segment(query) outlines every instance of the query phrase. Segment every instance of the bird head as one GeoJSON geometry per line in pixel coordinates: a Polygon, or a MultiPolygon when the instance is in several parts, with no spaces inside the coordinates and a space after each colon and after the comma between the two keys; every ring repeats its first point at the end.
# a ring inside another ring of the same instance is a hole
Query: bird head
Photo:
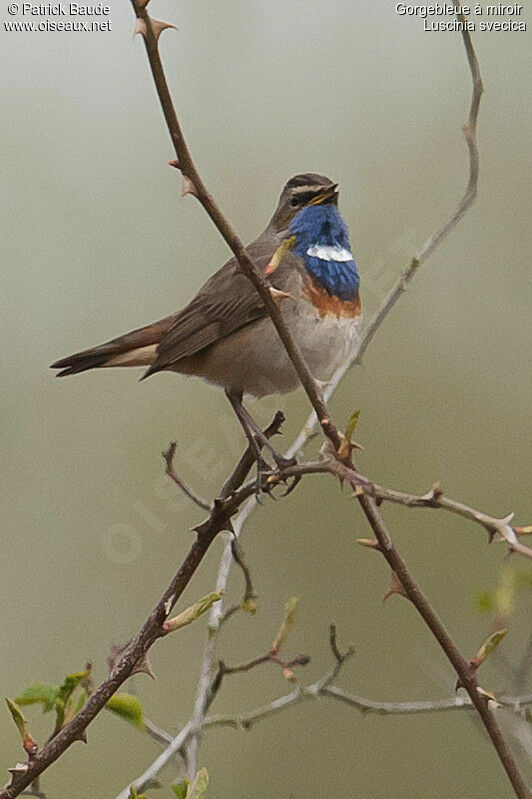
{"type": "Polygon", "coordinates": [[[336,205],[338,201],[338,184],[333,183],[328,177],[322,175],[310,173],[304,173],[292,177],[286,184],[281,194],[279,202],[270,224],[276,231],[281,232],[287,229],[294,218],[302,209],[310,205],[332,204],[336,205]]]}

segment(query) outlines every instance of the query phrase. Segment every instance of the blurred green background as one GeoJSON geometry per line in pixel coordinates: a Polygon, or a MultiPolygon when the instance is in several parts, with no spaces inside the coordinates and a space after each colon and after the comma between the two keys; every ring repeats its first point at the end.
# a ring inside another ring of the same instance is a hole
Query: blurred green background
{"type": "MultiPolygon", "coordinates": [[[[204,496],[213,497],[243,447],[241,433],[222,394],[199,381],[161,374],[139,385],[136,371],[90,372],[66,381],[54,381],[49,362],[165,315],[184,304],[229,254],[221,238],[193,198],[180,199],[178,175],[165,164],[173,155],[140,39],[131,40],[134,19],[128,3],[111,3],[112,33],[2,33],[3,249],[1,307],[3,356],[2,497],[3,518],[0,635],[1,695],[14,696],[36,679],[54,683],[92,659],[97,680],[105,677],[108,648],[133,636],[164,588],[191,541],[190,529],[203,515],[165,483],[160,452],[173,437],[179,444],[176,464],[182,476],[204,496]]],[[[341,201],[361,275],[366,321],[415,250],[453,210],[465,183],[468,155],[461,131],[470,98],[470,79],[459,33],[423,33],[422,20],[396,16],[393,3],[225,2],[154,0],[153,15],[174,22],[180,30],[164,34],[161,48],[176,106],[201,174],[240,234],[249,241],[263,229],[285,181],[297,171],[320,171],[341,182],[341,201]]],[[[422,270],[371,346],[363,365],[350,373],[330,405],[342,426],[353,408],[361,407],[359,466],[380,483],[424,493],[437,478],[448,494],[496,515],[516,510],[518,523],[530,522],[528,451],[530,436],[529,304],[532,50],[529,33],[478,33],[475,38],[486,88],[480,115],[481,182],[478,203],[422,270]]],[[[354,542],[370,533],[356,505],[327,478],[308,478],[287,501],[269,502],[253,515],[242,539],[259,594],[257,616],[236,616],[220,637],[218,654],[232,664],[266,651],[290,595],[300,598],[299,618],[285,651],[313,656],[299,678],[310,683],[329,667],[327,624],[336,620],[341,646],[353,642],[358,653],[341,675],[340,685],[369,698],[396,701],[451,696],[455,680],[451,667],[411,607],[399,597],[381,603],[390,579],[383,561],[354,542]]],[[[367,716],[326,699],[290,710],[245,732],[223,730],[206,732],[199,762],[210,770],[212,797],[428,797],[511,797],[513,793],[488,742],[468,713],[394,718],[367,716]]],[[[451,515],[386,507],[385,514],[401,552],[464,654],[472,656],[489,630],[490,618],[475,611],[474,596],[499,584],[505,553],[476,527],[451,515]]],[[[89,747],[76,743],[42,779],[48,798],[113,796],[156,757],[158,746],[107,713],[89,728],[89,747]]],[[[132,682],[152,720],[172,732],[191,714],[206,627],[204,619],[151,650],[156,682],[139,675],[132,682]]],[[[291,689],[277,669],[267,666],[227,680],[213,711],[243,713],[291,689]]],[[[307,399],[299,392],[286,398],[256,402],[251,410],[264,423],[278,406],[287,413],[286,443],[307,417],[307,399]]],[[[516,606],[503,647],[508,663],[519,665],[530,624],[530,604],[523,595],[516,606]]],[[[213,588],[222,543],[216,542],[183,599],[194,601],[213,588]]],[[[0,712],[0,769],[3,773],[23,755],[7,710],[0,712]]],[[[493,690],[514,691],[512,672],[494,659],[483,667],[482,684],[493,690]]],[[[512,731],[512,716],[500,710],[500,719],[523,769],[531,771],[512,731]]],[[[29,708],[34,734],[42,741],[52,720],[29,708]]],[[[241,574],[234,573],[228,590],[231,602],[241,596],[241,574]]],[[[161,776],[167,786],[175,775],[170,767],[161,776]]]]}

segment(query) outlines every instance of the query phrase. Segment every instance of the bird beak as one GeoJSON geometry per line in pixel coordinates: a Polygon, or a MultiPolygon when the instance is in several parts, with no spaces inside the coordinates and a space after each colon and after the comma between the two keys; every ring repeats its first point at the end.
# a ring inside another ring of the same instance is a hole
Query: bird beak
{"type": "Polygon", "coordinates": [[[338,184],[333,184],[310,200],[308,204],[311,205],[316,205],[321,204],[329,200],[338,195],[338,184]]]}

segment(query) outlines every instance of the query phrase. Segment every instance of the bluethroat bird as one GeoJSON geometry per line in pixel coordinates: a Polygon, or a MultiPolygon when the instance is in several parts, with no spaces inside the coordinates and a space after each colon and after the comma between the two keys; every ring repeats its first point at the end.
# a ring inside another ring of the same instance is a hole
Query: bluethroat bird
{"type": "MultiPolygon", "coordinates": [[[[52,367],[60,370],[59,377],[101,367],[148,366],[143,378],[163,370],[198,376],[223,387],[259,460],[255,436],[269,449],[278,465],[286,463],[270,446],[242,402],[244,393],[258,397],[292,391],[299,385],[299,379],[257,292],[233,257],[211,277],[184,308],[158,321],[102,344],[57,361],[52,367]]],[[[338,210],[338,185],[322,175],[308,173],[293,176],[284,187],[277,207],[266,229],[247,249],[258,268],[265,272],[281,305],[281,311],[315,379],[325,382],[352,351],[357,341],[360,316],[359,274],[350,247],[348,229],[338,210]]]]}

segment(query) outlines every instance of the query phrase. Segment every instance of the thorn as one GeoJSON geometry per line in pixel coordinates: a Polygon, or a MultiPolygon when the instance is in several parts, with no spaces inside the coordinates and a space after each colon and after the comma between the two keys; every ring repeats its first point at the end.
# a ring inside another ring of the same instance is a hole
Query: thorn
{"type": "Polygon", "coordinates": [[[168,616],[172,608],[173,603],[175,598],[175,594],[174,594],[165,602],[164,607],[165,615],[168,616]]]}
{"type": "Polygon", "coordinates": [[[151,19],[151,25],[156,41],[158,41],[162,32],[166,29],[176,29],[176,26],[170,23],[154,19],[151,19]]]}
{"type": "Polygon", "coordinates": [[[139,34],[145,38],[147,31],[146,25],[143,19],[138,17],[136,23],[135,29],[133,33],[132,38],[139,34]]]}
{"type": "MultiPolygon", "coordinates": [[[[107,659],[109,671],[110,674],[113,671],[114,667],[119,660],[122,654],[128,646],[131,641],[127,641],[124,645],[112,645],[110,653],[107,659]]],[[[139,658],[130,675],[131,676],[138,673],[145,673],[153,679],[155,679],[146,653],[139,658]]]]}
{"type": "Polygon", "coordinates": [[[176,159],[172,160],[170,160],[168,161],[168,165],[174,168],[179,169],[180,169],[179,161],[176,159]]]}
{"type": "Polygon", "coordinates": [[[391,570],[391,586],[387,593],[383,596],[383,602],[388,600],[392,595],[397,594],[406,598],[409,599],[408,595],[405,590],[397,575],[395,571],[391,570]]]}
{"type": "Polygon", "coordinates": [[[197,192],[194,184],[189,177],[184,175],[182,181],[182,187],[181,196],[183,197],[189,194],[198,197],[197,192]]]}
{"type": "Polygon", "coordinates": [[[28,764],[25,764],[18,762],[14,767],[10,768],[8,768],[8,770],[13,776],[14,777],[18,775],[20,775],[24,773],[28,770],[28,764]]]}
{"type": "Polygon", "coordinates": [[[279,290],[273,287],[270,287],[270,293],[275,303],[279,305],[284,299],[289,298],[295,301],[295,297],[288,293],[279,290]]]}
{"type": "Polygon", "coordinates": [[[437,507],[440,499],[443,495],[443,490],[441,489],[439,481],[435,481],[431,488],[427,493],[423,495],[422,499],[423,499],[428,503],[432,505],[437,507]]]}
{"type": "Polygon", "coordinates": [[[138,674],[143,673],[149,676],[153,680],[155,680],[155,676],[152,670],[147,654],[144,654],[138,661],[131,672],[131,676],[138,673],[138,674]]]}
{"type": "Polygon", "coordinates": [[[499,520],[501,525],[505,526],[509,526],[515,515],[515,512],[512,512],[505,517],[499,520]]]}
{"type": "Polygon", "coordinates": [[[444,492],[441,488],[439,481],[435,481],[432,487],[432,496],[434,501],[436,502],[442,497],[444,492]]]}
{"type": "Polygon", "coordinates": [[[486,698],[496,703],[497,705],[495,697],[493,693],[485,690],[479,686],[478,685],[477,689],[477,693],[486,698]]]}

